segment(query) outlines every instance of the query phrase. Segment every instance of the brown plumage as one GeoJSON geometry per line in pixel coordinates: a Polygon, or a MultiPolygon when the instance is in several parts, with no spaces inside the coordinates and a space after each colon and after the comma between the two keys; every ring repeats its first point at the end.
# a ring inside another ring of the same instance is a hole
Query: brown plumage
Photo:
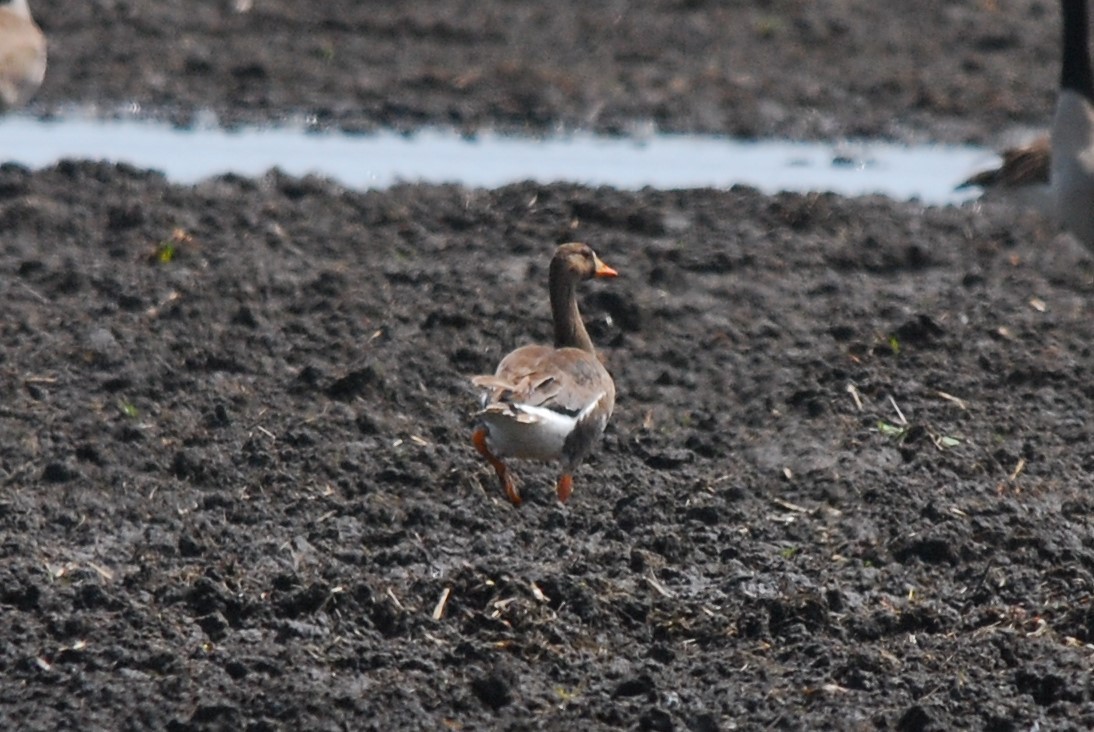
{"type": "Polygon", "coordinates": [[[976,186],[986,190],[994,188],[1014,188],[1032,185],[1048,185],[1050,178],[1051,140],[1049,135],[1044,135],[1025,145],[1004,150],[1000,154],[1003,160],[999,167],[981,172],[971,177],[959,185],[958,189],[976,186]]]}
{"type": "Polygon", "coordinates": [[[589,453],[604,430],[614,407],[615,389],[613,381],[597,355],[580,316],[576,298],[576,283],[595,277],[616,277],[616,271],[604,264],[586,244],[568,243],[558,247],[551,262],[548,282],[554,327],[554,346],[530,345],[518,348],[503,358],[494,374],[472,377],[472,383],[483,389],[483,408],[478,414],[472,443],[495,470],[506,496],[517,506],[522,501],[503,457],[560,461],[563,469],[556,487],[559,500],[565,502],[572,492],[572,474],[589,453]]]}
{"type": "Polygon", "coordinates": [[[46,41],[41,31],[32,18],[26,0],[14,0],[9,4],[0,7],[0,113],[24,105],[37,90],[43,80],[46,68],[46,41]]]}

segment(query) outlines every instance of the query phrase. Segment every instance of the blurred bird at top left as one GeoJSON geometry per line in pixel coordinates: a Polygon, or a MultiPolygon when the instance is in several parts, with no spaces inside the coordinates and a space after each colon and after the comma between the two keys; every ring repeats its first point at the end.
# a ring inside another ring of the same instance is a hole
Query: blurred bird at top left
{"type": "Polygon", "coordinates": [[[46,68],[46,41],[42,32],[32,18],[27,0],[11,0],[0,5],[0,113],[22,106],[32,97],[42,82],[46,68]]]}

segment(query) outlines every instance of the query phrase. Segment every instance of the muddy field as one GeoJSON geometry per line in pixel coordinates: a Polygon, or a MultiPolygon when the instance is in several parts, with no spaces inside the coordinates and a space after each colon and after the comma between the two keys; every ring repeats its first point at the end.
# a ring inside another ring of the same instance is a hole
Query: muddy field
{"type": "Polygon", "coordinates": [[[907,140],[996,142],[1002,133],[1047,125],[1058,75],[1059,13],[1055,0],[923,0],[913,3],[880,3],[869,0],[726,2],[719,0],[655,0],[606,3],[456,0],[423,3],[266,0],[85,0],[40,0],[33,5],[51,40],[50,72],[33,108],[40,114],[62,111],[71,103],[189,122],[202,110],[213,110],[225,123],[266,123],[289,116],[320,126],[360,130],[448,125],[471,131],[482,128],[537,132],[577,128],[604,132],[665,131],[727,133],[735,136],[828,139],[850,136],[907,140]]]}
{"type": "MultiPolygon", "coordinates": [[[[631,192],[527,183],[493,191],[410,185],[369,193],[277,174],[176,186],[156,173],[90,162],[65,162],[43,171],[0,166],[0,620],[0,728],[225,730],[486,729],[1084,730],[1094,726],[1094,538],[1092,256],[1037,215],[996,204],[942,209],[878,198],[760,194],[752,190],[631,192]],[[520,343],[550,339],[545,268],[555,243],[587,240],[622,276],[582,289],[583,313],[618,385],[617,410],[601,447],[577,474],[572,501],[558,505],[551,468],[517,463],[526,504],[511,507],[469,441],[476,396],[466,382],[520,343]]],[[[616,3],[606,8],[525,3],[323,4],[259,1],[241,14],[226,3],[54,2],[34,6],[52,41],[50,74],[31,112],[50,115],[78,102],[184,120],[207,108],[229,122],[273,122],[301,114],[327,126],[634,130],[651,121],[663,129],[828,139],[845,135],[986,142],[1048,119],[1059,23],[1054,2],[925,2],[887,18],[877,3],[616,3]]]]}

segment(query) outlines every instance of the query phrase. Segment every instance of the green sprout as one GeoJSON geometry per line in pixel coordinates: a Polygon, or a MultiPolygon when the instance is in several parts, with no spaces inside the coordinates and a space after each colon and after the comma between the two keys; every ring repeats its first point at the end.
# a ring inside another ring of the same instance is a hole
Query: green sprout
{"type": "Polygon", "coordinates": [[[180,252],[181,246],[192,242],[193,238],[187,231],[181,228],[175,228],[168,237],[158,243],[152,254],[152,260],[161,264],[167,264],[173,261],[180,252]]]}
{"type": "Polygon", "coordinates": [[[908,431],[908,425],[896,425],[884,420],[879,420],[877,424],[878,431],[885,436],[897,440],[903,439],[906,435],[908,431]]]}
{"type": "Polygon", "coordinates": [[[946,449],[955,447],[961,444],[961,440],[955,437],[942,435],[935,438],[934,439],[935,444],[941,449],[946,449]]]}

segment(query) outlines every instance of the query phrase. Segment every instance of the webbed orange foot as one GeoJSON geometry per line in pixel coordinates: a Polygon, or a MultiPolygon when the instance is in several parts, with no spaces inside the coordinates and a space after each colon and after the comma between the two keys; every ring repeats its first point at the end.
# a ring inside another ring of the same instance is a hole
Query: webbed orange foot
{"type": "Polygon", "coordinates": [[[516,506],[520,506],[522,502],[520,495],[516,488],[515,483],[507,467],[497,456],[492,453],[486,443],[487,431],[483,426],[474,431],[472,438],[473,443],[478,451],[493,467],[498,477],[506,497],[516,506]]]}
{"type": "Polygon", "coordinates": [[[559,479],[557,485],[557,493],[559,501],[563,503],[566,503],[572,492],[572,488],[573,480],[571,474],[563,474],[559,479]]]}
{"type": "Polygon", "coordinates": [[[522,499],[516,487],[511,475],[507,474],[503,477],[499,476],[501,479],[503,489],[508,499],[516,506],[520,506],[522,503],[522,499]]]}

